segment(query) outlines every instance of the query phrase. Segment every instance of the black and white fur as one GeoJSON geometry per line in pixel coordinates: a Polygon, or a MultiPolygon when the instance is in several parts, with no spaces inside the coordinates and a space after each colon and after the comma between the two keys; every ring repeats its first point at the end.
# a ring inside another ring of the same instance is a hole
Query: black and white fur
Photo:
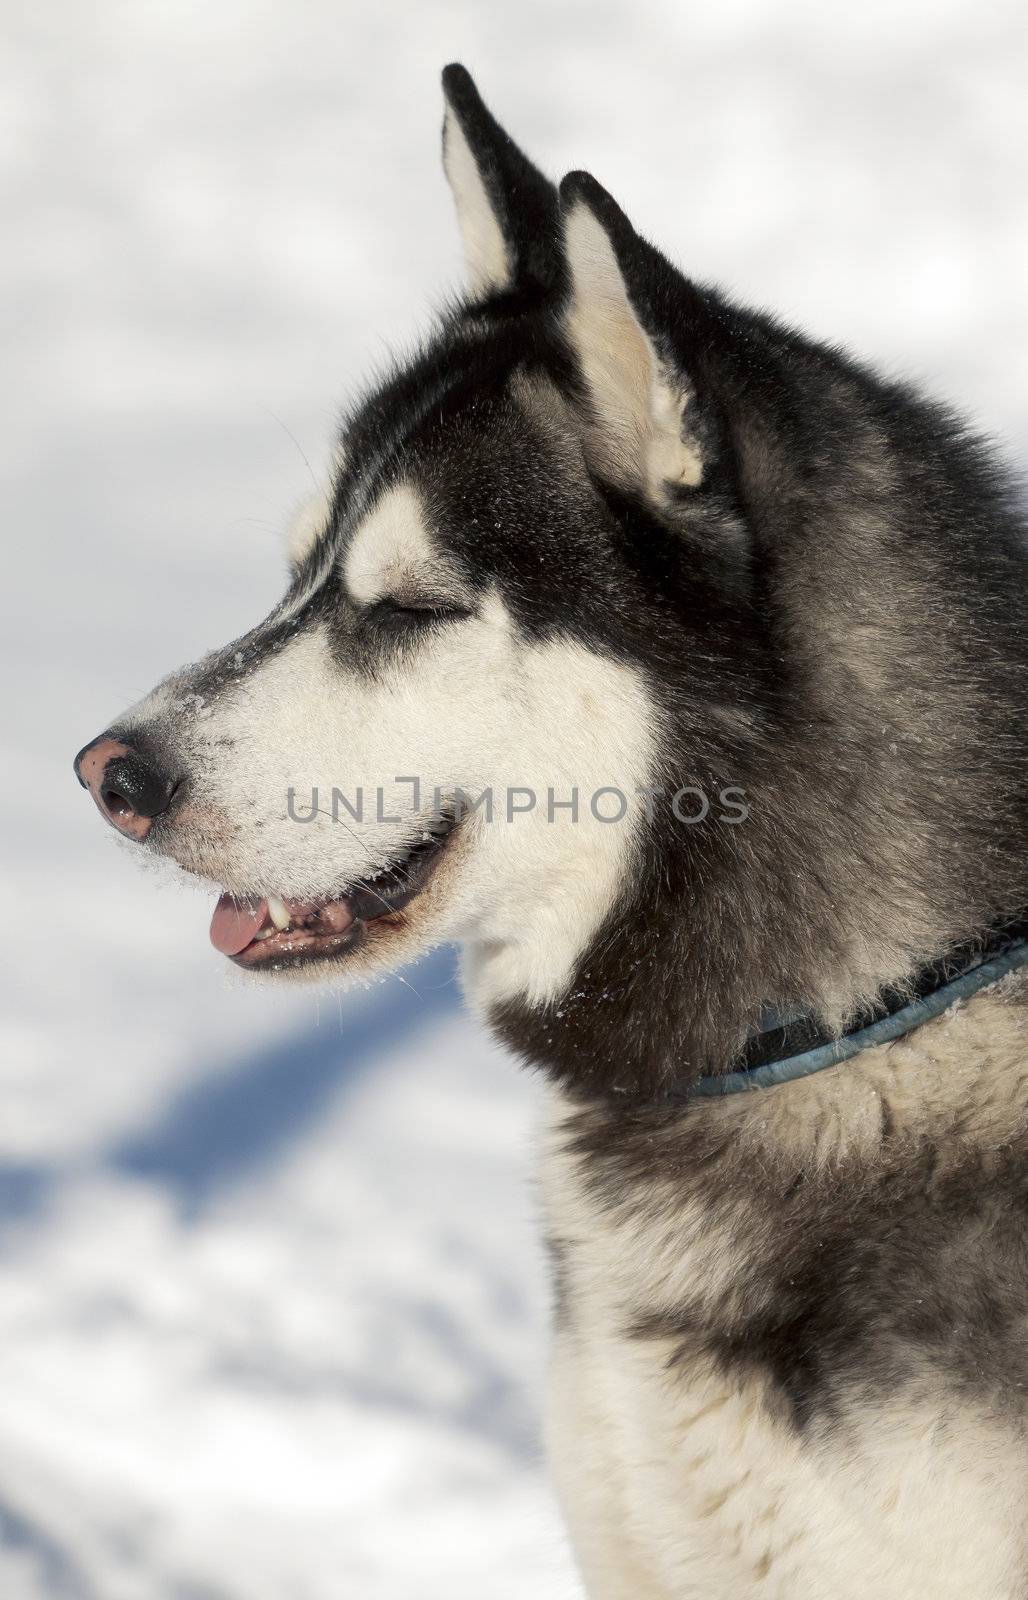
{"type": "Polygon", "coordinates": [[[553,1085],[542,1177],[558,1294],[552,1431],[556,1476],[592,1600],[834,1600],[1028,1596],[1028,1088],[1025,984],[1014,977],[906,1038],[811,1079],[754,1095],[670,1104],[665,1090],[729,1067],[766,1006],[813,1011],[832,1026],[954,945],[1022,913],[1026,894],[1025,547],[1016,489],[988,447],[943,407],[680,274],[583,172],[553,187],[498,127],[462,68],[447,68],[444,158],[467,256],[469,286],[424,347],[357,406],[342,435],[332,497],[293,530],[291,586],[279,608],[244,638],[166,681],[114,729],[170,760],[183,780],[147,844],[240,896],[333,897],[407,851],[425,823],[411,793],[389,822],[290,821],[285,795],[419,776],[427,792],[622,788],[632,805],[620,826],[540,805],[506,824],[467,817],[423,893],[388,928],[373,922],[327,975],[365,974],[458,939],[468,995],[499,1035],[553,1085]],[[745,792],[748,819],[683,826],[652,794],[686,784],[745,792]]]}

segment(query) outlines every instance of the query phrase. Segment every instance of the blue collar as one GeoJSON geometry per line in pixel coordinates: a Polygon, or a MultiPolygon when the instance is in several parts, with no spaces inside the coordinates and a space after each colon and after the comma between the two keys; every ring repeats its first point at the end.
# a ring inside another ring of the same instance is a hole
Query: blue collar
{"type": "Polygon", "coordinates": [[[878,1006],[862,1014],[854,1028],[840,1037],[823,1037],[809,1018],[803,1018],[765,1030],[748,1043],[747,1064],[725,1074],[702,1077],[687,1089],[687,1096],[714,1097],[775,1086],[801,1078],[838,1064],[867,1049],[895,1040],[1028,963],[1028,935],[1023,923],[1015,928],[993,936],[984,949],[979,942],[977,950],[958,965],[955,977],[953,957],[925,969],[911,990],[894,991],[878,1006]],[[779,1043],[787,1047],[798,1036],[818,1040],[807,1048],[773,1059],[766,1059],[779,1043]]]}

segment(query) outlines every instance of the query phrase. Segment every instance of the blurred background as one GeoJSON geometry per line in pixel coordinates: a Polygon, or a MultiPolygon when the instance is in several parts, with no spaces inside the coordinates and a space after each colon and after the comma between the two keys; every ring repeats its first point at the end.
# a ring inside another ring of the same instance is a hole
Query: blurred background
{"type": "Polygon", "coordinates": [[[44,8],[3,0],[0,63],[3,318],[4,806],[0,869],[8,911],[0,1043],[0,1592],[6,1600],[507,1600],[578,1595],[540,1457],[548,1295],[532,1218],[531,1139],[535,1089],[462,1012],[449,951],[364,993],[265,993],[228,974],[206,942],[211,896],[140,868],[73,782],[75,750],[169,669],[244,630],[271,606],[284,580],[280,536],[294,505],[323,473],[337,409],[367,373],[414,334],[460,273],[456,231],[439,163],[440,66],[463,59],[498,116],[549,172],[586,165],[681,265],[954,399],[1023,460],[1028,412],[1026,23],[1020,3],[648,3],[584,0],[357,5],[351,0],[53,0],[44,8]]]}

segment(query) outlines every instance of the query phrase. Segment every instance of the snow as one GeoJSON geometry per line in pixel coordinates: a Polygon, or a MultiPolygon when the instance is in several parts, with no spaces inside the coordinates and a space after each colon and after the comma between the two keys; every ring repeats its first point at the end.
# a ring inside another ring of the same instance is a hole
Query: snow
{"type": "Polygon", "coordinates": [[[151,1123],[49,1176],[9,1227],[0,1283],[4,1333],[3,1517],[24,1532],[15,1546],[19,1568],[30,1562],[25,1594],[308,1596],[320,1600],[351,1592],[376,1597],[418,1593],[569,1594],[554,1515],[540,1474],[537,1426],[542,1298],[524,1169],[524,1094],[509,1066],[455,1014],[447,961],[419,969],[425,1003],[357,1002],[341,1030],[335,1012],[210,1074],[189,1074],[154,1108],[151,1123]],[[55,1588],[45,1562],[59,1549],[66,1588],[55,1588]]]}
{"type": "Polygon", "coordinates": [[[552,172],[586,164],[688,269],[931,383],[1017,448],[1026,434],[1025,39],[1019,6],[996,3],[829,8],[810,0],[700,8],[624,1],[371,7],[344,0],[221,0],[9,7],[2,73],[5,353],[2,489],[6,552],[3,885],[7,915],[0,1042],[0,1589],[6,1600],[380,1600],[577,1595],[540,1457],[548,1295],[533,1215],[530,1145],[536,1092],[461,1010],[449,953],[355,996],[267,991],[226,976],[206,941],[211,899],[139,861],[102,826],[69,772],[73,751],[169,668],[243,631],[278,595],[281,531],[291,507],[323,472],[336,410],[386,354],[412,337],[458,272],[456,232],[438,163],[439,66],[463,58],[502,118],[552,172]]]}

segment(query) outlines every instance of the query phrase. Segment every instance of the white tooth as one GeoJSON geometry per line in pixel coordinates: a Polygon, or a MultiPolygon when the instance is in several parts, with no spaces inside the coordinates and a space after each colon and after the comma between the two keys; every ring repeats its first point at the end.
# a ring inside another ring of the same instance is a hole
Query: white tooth
{"type": "Polygon", "coordinates": [[[276,928],[282,931],[289,930],[291,922],[290,914],[283,901],[274,896],[269,896],[267,902],[269,914],[276,928]]]}

